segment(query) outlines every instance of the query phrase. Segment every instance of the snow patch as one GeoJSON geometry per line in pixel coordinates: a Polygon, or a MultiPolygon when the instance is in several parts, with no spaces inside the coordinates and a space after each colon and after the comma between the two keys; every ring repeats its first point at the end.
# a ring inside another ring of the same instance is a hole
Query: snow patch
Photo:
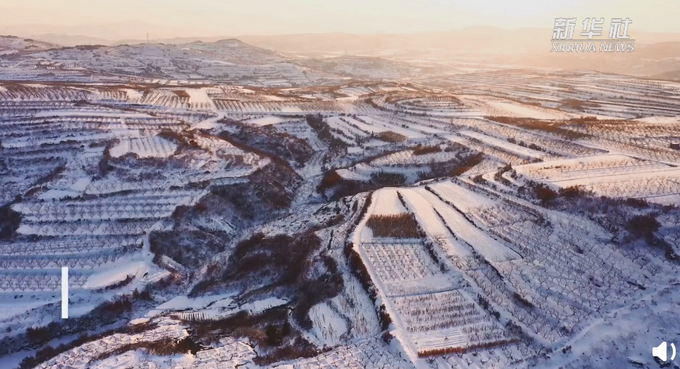
{"type": "Polygon", "coordinates": [[[310,309],[309,314],[313,324],[312,333],[321,341],[329,345],[336,345],[341,343],[341,337],[346,333],[348,328],[346,323],[340,315],[331,308],[326,302],[315,305],[310,309]]]}
{"type": "Polygon", "coordinates": [[[124,280],[130,275],[140,277],[144,274],[150,271],[148,263],[144,261],[135,261],[124,264],[120,263],[111,269],[97,273],[90,276],[82,287],[84,289],[93,289],[102,288],[124,280]]]}
{"type": "Polygon", "coordinates": [[[268,125],[280,123],[286,121],[286,119],[280,117],[272,116],[264,116],[266,117],[256,118],[250,119],[245,122],[248,123],[259,125],[268,125]]]}

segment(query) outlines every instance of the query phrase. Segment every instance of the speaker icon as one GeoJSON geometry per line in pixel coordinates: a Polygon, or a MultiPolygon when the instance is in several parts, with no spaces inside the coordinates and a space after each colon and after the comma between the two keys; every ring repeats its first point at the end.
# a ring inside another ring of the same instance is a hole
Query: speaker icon
{"type": "MultiPolygon", "coordinates": [[[[655,347],[652,348],[652,355],[660,360],[665,362],[668,359],[667,354],[668,350],[667,349],[667,344],[666,342],[662,342],[659,346],[655,347]]],[[[675,359],[676,354],[676,350],[675,346],[672,342],[670,345],[672,349],[672,355],[670,359],[671,361],[675,359]]]]}

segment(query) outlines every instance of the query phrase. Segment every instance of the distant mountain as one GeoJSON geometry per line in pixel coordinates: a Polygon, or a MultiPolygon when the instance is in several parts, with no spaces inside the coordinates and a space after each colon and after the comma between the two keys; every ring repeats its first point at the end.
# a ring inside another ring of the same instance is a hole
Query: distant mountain
{"type": "MultiPolygon", "coordinates": [[[[453,31],[405,34],[383,34],[359,35],[340,33],[261,36],[245,35],[237,38],[253,45],[280,51],[299,53],[332,53],[367,54],[377,55],[433,52],[457,55],[467,53],[498,54],[513,54],[549,52],[552,29],[534,28],[506,29],[494,27],[469,27],[453,31]]],[[[634,36],[637,44],[654,44],[680,41],[680,34],[641,32],[634,32],[634,36]]]]}
{"type": "Polygon", "coordinates": [[[174,45],[185,44],[196,42],[201,42],[208,43],[215,42],[226,39],[231,39],[227,36],[216,36],[214,37],[180,37],[161,39],[153,39],[149,40],[143,39],[126,39],[111,41],[107,44],[112,45],[125,45],[123,44],[131,45],[149,43],[174,44],[174,45]]]}
{"type": "MultiPolygon", "coordinates": [[[[541,38],[550,37],[551,30],[535,29],[531,28],[512,30],[490,27],[473,27],[447,32],[440,32],[405,34],[381,34],[359,35],[344,33],[302,34],[257,36],[259,35],[245,35],[236,37],[251,45],[287,53],[314,57],[325,56],[354,55],[375,56],[398,55],[404,56],[425,55],[459,55],[469,53],[493,54],[498,53],[522,53],[537,52],[550,47],[549,42],[545,45],[535,42],[541,38]]],[[[211,42],[217,41],[220,37],[184,37],[182,38],[160,39],[151,40],[155,43],[180,44],[198,41],[211,42]]],[[[113,44],[145,44],[146,40],[130,39],[116,42],[113,44]]]]}
{"type": "MultiPolygon", "coordinates": [[[[475,27],[447,32],[439,32],[408,34],[386,34],[358,35],[341,33],[325,34],[310,34],[267,36],[239,36],[243,41],[258,46],[291,53],[310,54],[319,54],[324,53],[337,54],[344,53],[357,55],[420,55],[434,53],[441,55],[450,55],[468,53],[491,53],[530,52],[541,48],[536,42],[536,34],[540,33],[535,29],[527,29],[507,30],[490,27],[475,27]]],[[[550,35],[550,29],[541,33],[550,35]]]]}
{"type": "Polygon", "coordinates": [[[257,46],[310,57],[325,57],[344,54],[359,55],[415,58],[440,57],[467,57],[498,65],[563,69],[589,69],[604,72],[643,76],[664,76],[680,69],[680,34],[666,34],[639,32],[634,35],[636,40],[635,51],[631,53],[550,53],[551,29],[530,28],[511,30],[504,30],[492,27],[474,27],[448,32],[393,35],[314,34],[279,36],[242,36],[244,41],[257,46]]]}
{"type": "MultiPolygon", "coordinates": [[[[260,65],[289,59],[293,57],[315,59],[343,56],[383,57],[403,61],[432,58],[443,60],[449,58],[465,58],[469,60],[513,67],[540,67],[560,69],[591,69],[604,72],[644,76],[657,76],[680,69],[680,34],[637,32],[631,34],[636,43],[634,53],[550,53],[552,29],[528,28],[508,30],[495,27],[470,27],[453,31],[405,34],[377,34],[361,35],[341,33],[277,35],[265,36],[249,35],[237,37],[239,41],[223,41],[237,39],[222,37],[188,37],[151,39],[149,45],[194,45],[187,48],[192,52],[207,52],[212,54],[216,61],[229,62],[236,58],[236,64],[253,63],[260,65]],[[219,51],[226,43],[242,43],[240,53],[222,55],[219,51]]],[[[88,36],[69,36],[61,34],[43,34],[39,39],[68,46],[84,44],[100,44],[114,46],[136,46],[147,45],[147,40],[140,38],[125,38],[115,41],[94,37],[89,33],[82,33],[88,36]]],[[[344,61],[314,65],[317,69],[330,71],[335,69],[348,70],[343,65],[351,65],[360,69],[375,70],[370,62],[344,61]]],[[[131,27],[124,34],[139,34],[138,29],[151,26],[134,22],[115,26],[110,25],[97,28],[101,32],[106,29],[131,27]]],[[[139,65],[156,65],[159,61],[147,63],[144,59],[150,55],[137,55],[130,49],[125,58],[136,60],[139,65]]],[[[168,53],[174,61],[181,56],[176,50],[168,53]]],[[[120,49],[112,49],[114,55],[120,54],[120,49]]],[[[393,70],[400,70],[400,66],[389,66],[393,70]]]]}
{"type": "Polygon", "coordinates": [[[0,55],[5,55],[24,52],[32,52],[45,50],[62,47],[60,45],[28,38],[22,38],[14,36],[0,36],[0,55]]]}
{"type": "Polygon", "coordinates": [[[87,46],[65,47],[45,53],[39,53],[35,56],[47,58],[53,61],[80,64],[84,67],[97,70],[110,68],[114,69],[141,68],[161,71],[179,68],[193,69],[201,65],[214,68],[219,63],[226,65],[232,64],[255,65],[269,64],[284,61],[285,57],[277,52],[253,46],[236,39],[226,39],[211,43],[206,43],[199,41],[182,45],[148,44],[105,46],[96,47],[92,45],[87,46]]]}
{"type": "Polygon", "coordinates": [[[680,69],[676,70],[651,76],[651,78],[656,79],[660,79],[680,82],[680,69]]]}
{"type": "Polygon", "coordinates": [[[43,41],[64,46],[91,45],[107,45],[111,43],[109,40],[100,38],[91,37],[80,35],[71,35],[53,34],[45,34],[32,36],[32,38],[43,41]]]}
{"type": "Polygon", "coordinates": [[[296,61],[296,64],[326,73],[357,78],[385,79],[392,80],[397,80],[405,78],[424,77],[434,74],[433,68],[429,68],[417,67],[408,63],[403,63],[377,57],[347,56],[339,56],[341,57],[312,59],[300,59],[296,61]]]}
{"type": "Polygon", "coordinates": [[[55,72],[45,72],[58,79],[61,69],[65,68],[92,75],[106,75],[160,83],[184,81],[229,83],[233,84],[248,83],[252,86],[266,86],[289,87],[314,84],[321,85],[341,81],[339,76],[310,69],[295,63],[296,59],[284,55],[278,52],[253,46],[236,39],[224,39],[210,43],[198,41],[179,45],[151,43],[147,44],[109,46],[101,45],[80,45],[72,47],[45,48],[21,52],[12,50],[0,55],[0,61],[5,58],[11,58],[21,62],[22,66],[33,66],[37,70],[50,63],[55,72]]]}
{"type": "Polygon", "coordinates": [[[200,34],[200,32],[191,28],[162,26],[139,21],[126,21],[122,22],[69,25],[45,25],[35,24],[13,25],[4,25],[0,24],[0,34],[7,34],[18,35],[24,37],[35,37],[38,35],[53,34],[57,35],[74,36],[82,35],[84,36],[102,40],[110,40],[105,44],[110,44],[115,42],[115,40],[134,39],[142,41],[147,39],[147,34],[152,38],[168,38],[177,35],[193,35],[200,34]]]}
{"type": "Polygon", "coordinates": [[[390,80],[432,76],[436,69],[374,56],[344,56],[333,58],[304,58],[289,56],[279,52],[254,46],[237,39],[230,38],[211,42],[196,41],[182,44],[145,43],[141,44],[108,46],[104,45],[83,45],[36,50],[21,54],[22,64],[40,66],[49,60],[56,65],[102,74],[133,77],[147,80],[196,81],[214,81],[226,83],[259,83],[263,86],[274,86],[285,87],[315,85],[334,85],[350,78],[390,80]]]}
{"type": "MultiPolygon", "coordinates": [[[[548,28],[532,28],[506,29],[495,27],[470,27],[444,32],[433,32],[402,34],[360,34],[338,33],[273,35],[243,35],[234,37],[252,45],[272,50],[309,56],[350,54],[351,55],[423,55],[423,53],[440,55],[483,54],[520,54],[549,52],[552,30],[548,28]]],[[[147,43],[147,35],[151,36],[150,43],[183,44],[199,41],[206,42],[214,42],[230,37],[224,36],[203,37],[199,36],[166,38],[161,36],[168,34],[193,34],[190,30],[167,29],[162,27],[141,22],[124,22],[120,23],[77,26],[64,26],[48,28],[44,26],[0,26],[0,33],[17,34],[67,46],[72,46],[80,44],[127,45],[147,43]],[[15,29],[20,32],[7,32],[8,29],[15,29]],[[45,29],[56,30],[48,32],[40,32],[45,29]]],[[[631,33],[637,44],[654,44],[670,42],[680,42],[680,34],[635,31],[631,33]]]]}

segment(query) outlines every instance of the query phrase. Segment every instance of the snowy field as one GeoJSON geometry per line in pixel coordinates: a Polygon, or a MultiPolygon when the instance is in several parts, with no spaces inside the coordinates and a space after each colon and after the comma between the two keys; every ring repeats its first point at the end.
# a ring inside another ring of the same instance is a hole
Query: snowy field
{"type": "Polygon", "coordinates": [[[177,45],[153,44],[65,48],[34,41],[0,37],[0,333],[0,366],[30,368],[368,368],[562,368],[655,367],[648,347],[677,338],[672,312],[678,306],[678,255],[680,251],[680,83],[597,73],[515,69],[469,61],[333,55],[328,58],[298,57],[248,45],[235,39],[177,45]],[[70,320],[60,320],[61,269],[69,266],[70,320]]]}

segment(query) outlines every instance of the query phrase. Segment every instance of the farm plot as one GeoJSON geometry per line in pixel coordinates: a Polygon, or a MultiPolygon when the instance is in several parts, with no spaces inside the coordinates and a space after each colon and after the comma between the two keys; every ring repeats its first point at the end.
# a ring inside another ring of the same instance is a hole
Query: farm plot
{"type": "Polygon", "coordinates": [[[479,208],[491,206],[494,206],[497,202],[461,186],[450,181],[445,181],[429,185],[429,186],[434,192],[445,200],[454,204],[459,209],[465,213],[469,213],[479,208]]]}
{"type": "MultiPolygon", "coordinates": [[[[57,291],[61,289],[61,269],[48,269],[46,270],[0,270],[0,292],[46,292],[57,291]]],[[[91,273],[90,271],[75,271],[69,274],[69,285],[75,288],[83,287],[91,273]]]]}
{"type": "Polygon", "coordinates": [[[147,136],[141,137],[124,139],[117,145],[110,149],[111,157],[119,157],[127,153],[131,152],[143,158],[146,157],[158,157],[162,158],[171,156],[177,149],[177,145],[174,143],[158,136],[147,136]]]}
{"type": "Polygon", "coordinates": [[[152,228],[157,223],[158,219],[151,220],[130,220],[123,222],[114,220],[110,221],[92,221],[70,222],[34,222],[26,221],[17,229],[17,233],[24,235],[53,236],[66,236],[75,235],[86,236],[109,235],[126,236],[143,234],[152,228]]]}
{"type": "Polygon", "coordinates": [[[630,174],[655,172],[660,171],[666,171],[670,169],[668,165],[656,162],[638,159],[624,155],[614,154],[609,154],[572,159],[567,159],[557,160],[541,163],[534,163],[515,167],[514,169],[519,173],[523,174],[535,180],[543,180],[558,184],[561,182],[600,177],[630,174]]]}
{"type": "Polygon", "coordinates": [[[34,126],[35,130],[23,130],[14,133],[9,130],[6,132],[8,137],[14,136],[14,138],[7,138],[1,145],[6,148],[20,148],[41,147],[63,143],[70,143],[89,144],[116,137],[116,135],[111,132],[78,128],[70,128],[61,130],[58,132],[51,132],[45,126],[34,126]]]}
{"type": "Polygon", "coordinates": [[[388,131],[388,129],[384,127],[375,125],[368,123],[360,117],[355,116],[353,117],[347,116],[343,118],[348,124],[354,126],[359,129],[370,134],[377,134],[383,132],[388,131]]]}
{"type": "MultiPolygon", "coordinates": [[[[220,340],[220,347],[205,350],[197,352],[191,363],[184,363],[189,360],[182,360],[182,363],[172,366],[173,369],[203,369],[222,368],[235,369],[241,367],[246,367],[251,364],[256,355],[252,347],[245,341],[228,337],[220,340]]],[[[137,364],[136,358],[131,360],[130,364],[137,364]]],[[[105,362],[101,362],[103,367],[109,367],[105,362]]],[[[117,360],[113,365],[121,365],[117,360]]]]}
{"type": "Polygon", "coordinates": [[[386,289],[385,293],[389,296],[413,293],[423,293],[452,288],[451,284],[441,273],[420,243],[377,243],[362,243],[361,247],[386,289]]]}
{"type": "Polygon", "coordinates": [[[657,197],[662,203],[666,197],[680,194],[680,171],[666,164],[647,160],[642,160],[623,155],[603,155],[592,157],[554,161],[524,165],[515,167],[517,172],[535,180],[551,183],[563,188],[577,186],[600,195],[618,198],[648,198],[651,202],[657,197]]]}
{"type": "Polygon", "coordinates": [[[491,108],[490,110],[498,115],[534,118],[539,119],[558,119],[567,117],[567,115],[557,110],[542,109],[527,105],[508,102],[494,101],[490,103],[491,108]]]}
{"type": "Polygon", "coordinates": [[[396,116],[391,118],[390,123],[397,124],[419,132],[430,135],[442,135],[450,133],[453,126],[440,123],[442,119],[432,118],[433,119],[428,119],[413,117],[408,117],[396,116]]]}
{"type": "Polygon", "coordinates": [[[666,137],[677,137],[680,131],[675,124],[651,124],[632,121],[609,121],[586,121],[583,125],[567,127],[571,131],[588,134],[591,138],[587,140],[589,144],[606,149],[650,160],[676,164],[680,164],[680,152],[670,148],[666,137]]]}
{"type": "Polygon", "coordinates": [[[76,236],[62,239],[49,239],[31,242],[32,241],[17,241],[9,243],[0,243],[0,256],[37,255],[65,255],[77,253],[86,253],[96,251],[106,251],[118,249],[129,249],[140,248],[142,243],[142,238],[129,236],[125,237],[74,237],[76,236]]]}
{"type": "Polygon", "coordinates": [[[516,165],[526,164],[530,162],[526,157],[486,144],[476,139],[466,139],[456,136],[445,137],[452,142],[463,144],[471,149],[485,154],[501,162],[516,165]]]}
{"type": "Polygon", "coordinates": [[[605,151],[589,147],[572,141],[569,137],[577,138],[584,135],[569,131],[561,126],[567,125],[569,121],[562,123],[551,121],[530,120],[519,118],[495,117],[491,117],[490,120],[457,120],[456,124],[463,125],[473,130],[478,131],[501,138],[505,137],[509,141],[530,146],[536,145],[544,150],[559,156],[590,156],[599,154],[605,151]],[[502,123],[496,123],[494,119],[502,123]]]}
{"type": "Polygon", "coordinates": [[[91,362],[101,355],[112,352],[126,345],[143,342],[154,342],[167,339],[179,341],[183,338],[188,336],[188,332],[180,326],[174,325],[164,325],[154,329],[142,333],[132,334],[127,334],[119,333],[94,341],[86,343],[81,346],[76,350],[71,350],[61,354],[37,366],[36,369],[45,369],[59,367],[82,368],[89,367],[91,362]]]}
{"type": "Polygon", "coordinates": [[[373,338],[348,345],[339,347],[333,350],[312,358],[296,360],[287,365],[275,366],[273,368],[310,369],[335,368],[361,369],[368,368],[384,368],[407,369],[415,368],[413,364],[400,356],[395,355],[386,344],[379,339],[373,339],[373,338]]]}
{"type": "MultiPolygon", "coordinates": [[[[22,215],[21,222],[17,230],[17,239],[10,243],[0,243],[0,255],[4,255],[0,268],[9,271],[4,273],[0,284],[3,291],[51,291],[60,288],[59,275],[61,266],[70,266],[73,289],[82,287],[89,275],[116,264],[125,256],[141,256],[142,238],[147,232],[159,226],[159,220],[170,217],[178,205],[192,205],[202,194],[197,190],[161,190],[149,191],[118,192],[105,196],[77,196],[70,198],[34,199],[30,197],[13,205],[12,209],[22,215]]],[[[110,284],[117,282],[109,279],[110,284]]]]}
{"type": "Polygon", "coordinates": [[[183,190],[171,190],[167,192],[161,191],[135,192],[88,200],[39,201],[31,202],[23,202],[13,206],[14,210],[23,215],[22,224],[18,231],[23,234],[54,235],[132,235],[145,233],[149,229],[160,219],[169,217],[178,205],[191,205],[200,197],[200,193],[183,190]]]}
{"type": "Polygon", "coordinates": [[[457,289],[460,282],[455,282],[447,275],[442,273],[419,244],[362,243],[360,247],[379,281],[379,285],[395,310],[397,325],[404,329],[409,343],[414,347],[420,357],[476,347],[486,344],[490,345],[511,341],[505,331],[493,321],[491,317],[464,293],[457,289]]]}
{"type": "Polygon", "coordinates": [[[188,204],[192,202],[192,196],[188,196],[178,199],[151,196],[145,199],[140,197],[127,198],[123,196],[116,196],[107,201],[98,200],[92,201],[72,201],[20,203],[14,206],[14,210],[20,212],[26,221],[35,222],[93,220],[138,219],[156,219],[170,216],[176,207],[181,204],[188,204]]]}
{"type": "Polygon", "coordinates": [[[461,96],[462,101],[472,107],[481,111],[485,116],[500,116],[519,117],[539,119],[569,119],[571,115],[558,110],[548,109],[520,103],[508,100],[498,99],[490,99],[489,97],[465,96],[461,96]]]}
{"type": "Polygon", "coordinates": [[[562,187],[581,186],[585,189],[601,195],[618,198],[648,198],[651,202],[657,197],[662,197],[680,194],[680,170],[676,169],[660,171],[650,173],[640,172],[628,174],[621,174],[587,179],[567,180],[555,183],[562,187]]]}
{"type": "MultiPolygon", "coordinates": [[[[5,204],[16,199],[16,195],[22,195],[31,188],[49,173],[54,173],[60,170],[66,161],[58,156],[53,156],[51,161],[46,160],[50,157],[50,153],[36,153],[36,157],[23,159],[9,157],[4,160],[3,165],[6,165],[0,176],[0,203],[5,204]]],[[[61,154],[68,157],[72,152],[65,147],[61,154]]]]}
{"type": "MultiPolygon", "coordinates": [[[[169,218],[178,206],[193,204],[206,193],[206,186],[188,187],[196,183],[219,185],[248,181],[245,177],[270,161],[241,150],[227,142],[198,132],[180,133],[192,127],[186,122],[199,122],[210,118],[211,114],[178,109],[212,109],[206,89],[184,89],[104,90],[96,88],[73,95],[77,90],[29,87],[22,91],[35,95],[33,101],[0,101],[0,139],[3,145],[0,155],[0,183],[3,203],[12,202],[12,210],[20,214],[21,220],[11,242],[0,242],[0,290],[5,292],[54,291],[60,288],[60,266],[70,266],[71,287],[75,289],[91,289],[85,282],[92,276],[102,279],[96,289],[118,281],[105,278],[109,270],[136,263],[150,263],[148,254],[143,253],[143,240],[148,231],[165,229],[164,220],[169,218]],[[126,106],[128,97],[143,105],[126,106]],[[62,95],[72,100],[60,100],[62,95]]],[[[136,287],[142,287],[151,280],[139,277],[134,283],[136,287]]]]}
{"type": "Polygon", "coordinates": [[[516,259],[520,256],[498,241],[492,238],[474,225],[459,212],[455,210],[450,206],[443,202],[433,194],[424,188],[403,190],[403,194],[406,199],[407,203],[414,207],[417,215],[420,215],[419,208],[426,214],[424,218],[425,228],[431,223],[427,220],[432,218],[431,212],[428,208],[439,214],[438,217],[443,220],[447,228],[451,230],[455,236],[465,242],[482,255],[488,260],[494,262],[499,262],[516,259]]]}
{"type": "Polygon", "coordinates": [[[0,136],[8,136],[9,141],[3,142],[3,146],[19,148],[24,147],[49,147],[61,142],[69,143],[76,141],[83,144],[88,143],[97,144],[102,140],[114,137],[122,137],[139,136],[139,131],[150,133],[164,129],[176,130],[185,127],[177,118],[142,117],[136,118],[131,114],[112,113],[108,116],[102,117],[85,115],[81,116],[68,112],[68,114],[56,117],[22,119],[2,125],[6,128],[0,136]]]}
{"type": "Polygon", "coordinates": [[[4,87],[3,91],[0,91],[0,100],[7,101],[52,101],[69,102],[86,100],[92,97],[91,92],[81,89],[72,88],[67,86],[59,86],[59,87],[36,84],[12,84],[14,85],[4,87]]]}
{"type": "Polygon", "coordinates": [[[418,351],[419,356],[456,350],[462,351],[467,348],[509,341],[511,336],[490,316],[485,312],[465,293],[459,290],[455,290],[428,294],[397,297],[393,298],[394,305],[399,312],[408,332],[418,351]]]}
{"type": "Polygon", "coordinates": [[[486,368],[490,365],[495,368],[501,368],[510,367],[514,364],[535,353],[536,349],[526,344],[520,342],[514,345],[505,345],[500,347],[482,351],[476,351],[467,353],[446,355],[435,358],[433,358],[436,366],[455,369],[473,368],[478,369],[486,368]]]}
{"type": "Polygon", "coordinates": [[[374,166],[396,166],[419,165],[423,165],[435,162],[444,162],[460,158],[460,152],[452,151],[443,151],[437,150],[437,152],[420,155],[415,155],[412,150],[406,150],[383,156],[372,161],[369,163],[374,166]]]}
{"type": "Polygon", "coordinates": [[[123,248],[104,251],[99,250],[91,253],[86,253],[62,255],[33,255],[11,256],[4,255],[0,260],[0,270],[15,270],[58,269],[64,266],[68,266],[72,269],[94,269],[106,264],[115,262],[129,252],[123,248]]]}
{"type": "Polygon", "coordinates": [[[393,124],[389,122],[385,118],[381,117],[373,116],[360,116],[358,118],[367,123],[376,127],[402,135],[410,139],[413,138],[422,138],[426,136],[425,134],[403,127],[397,124],[393,124]]]}
{"type": "Polygon", "coordinates": [[[325,120],[332,129],[338,130],[342,132],[345,137],[352,138],[363,138],[369,135],[367,132],[361,129],[360,129],[348,122],[346,118],[342,117],[330,117],[325,120]]]}
{"type": "MultiPolygon", "coordinates": [[[[388,306],[398,328],[402,329],[405,334],[404,343],[420,356],[465,350],[470,348],[509,342],[510,338],[498,324],[460,289],[464,282],[457,273],[443,271],[442,266],[435,262],[432,249],[429,254],[423,242],[417,239],[407,239],[400,242],[398,239],[373,237],[371,241],[364,241],[359,244],[360,255],[369,268],[371,275],[388,301],[388,306]]],[[[421,196],[413,189],[400,189],[407,209],[415,211],[417,221],[421,224],[430,237],[451,237],[446,227],[433,208],[421,197],[419,203],[414,203],[413,196],[421,196]]],[[[401,205],[402,200],[394,189],[377,191],[367,216],[368,221],[376,216],[372,214],[386,201],[392,204],[396,202],[401,205]],[[386,200],[383,193],[388,193],[390,197],[386,200]]],[[[470,257],[470,252],[456,240],[451,239],[460,249],[455,257],[466,256],[470,257]]]]}
{"type": "Polygon", "coordinates": [[[409,209],[413,211],[420,225],[427,235],[437,241],[443,249],[449,258],[456,259],[463,258],[471,255],[471,250],[457,239],[448,229],[441,216],[433,207],[410,189],[403,189],[399,191],[403,195],[409,209]]]}
{"type": "Polygon", "coordinates": [[[140,102],[146,105],[151,105],[162,106],[168,108],[187,108],[190,96],[189,94],[182,90],[173,91],[173,90],[155,89],[150,92],[145,94],[143,98],[140,102]]]}
{"type": "Polygon", "coordinates": [[[372,214],[379,215],[393,215],[407,213],[407,210],[403,206],[398,198],[397,189],[393,188],[384,188],[376,191],[373,195],[376,206],[372,214]]]}
{"type": "Polygon", "coordinates": [[[339,114],[342,113],[360,113],[364,112],[361,106],[334,101],[316,101],[312,102],[302,101],[243,101],[221,100],[215,100],[216,105],[219,110],[232,113],[251,113],[264,114],[268,113],[291,114],[297,115],[307,113],[339,114]]]}
{"type": "Polygon", "coordinates": [[[194,110],[216,110],[215,104],[213,102],[208,93],[208,89],[186,89],[184,90],[189,96],[189,107],[194,110]]]}
{"type": "Polygon", "coordinates": [[[465,137],[476,139],[488,145],[493,146],[512,153],[531,159],[542,159],[547,155],[544,153],[524,147],[486,135],[471,131],[458,131],[459,134],[465,137]]]}
{"type": "Polygon", "coordinates": [[[604,239],[606,235],[600,233],[597,226],[583,219],[554,214],[544,214],[540,216],[551,218],[551,227],[545,228],[535,214],[536,209],[525,208],[505,203],[496,207],[484,209],[480,215],[493,234],[511,244],[524,259],[496,264],[496,271],[485,265],[465,271],[485,293],[489,299],[505,309],[537,335],[554,342],[586,321],[619,304],[624,303],[640,293],[639,287],[645,284],[642,271],[609,244],[602,243],[597,239],[604,239]]]}
{"type": "Polygon", "coordinates": [[[397,101],[398,105],[404,109],[415,111],[427,112],[434,111],[442,112],[449,111],[457,111],[466,110],[466,107],[456,98],[452,96],[436,95],[426,97],[407,97],[397,101]]]}
{"type": "Polygon", "coordinates": [[[220,158],[221,151],[216,152],[216,156],[206,154],[204,158],[193,156],[179,156],[179,160],[186,161],[188,167],[182,168],[172,168],[148,180],[135,182],[114,176],[108,176],[103,179],[94,181],[87,187],[86,194],[101,195],[115,193],[123,191],[139,191],[156,190],[163,191],[174,186],[179,187],[184,187],[192,183],[199,183],[207,181],[216,181],[216,183],[225,184],[237,183],[244,180],[243,178],[263,166],[269,163],[269,159],[261,159],[256,155],[251,153],[241,156],[230,155],[232,149],[227,148],[227,152],[220,158]]]}
{"type": "Polygon", "coordinates": [[[432,96],[424,98],[418,97],[410,92],[405,94],[384,94],[377,97],[372,97],[371,100],[373,104],[385,110],[395,112],[400,112],[418,115],[425,114],[429,116],[441,116],[445,117],[462,116],[480,116],[478,111],[462,104],[457,98],[450,96],[432,96]]]}

